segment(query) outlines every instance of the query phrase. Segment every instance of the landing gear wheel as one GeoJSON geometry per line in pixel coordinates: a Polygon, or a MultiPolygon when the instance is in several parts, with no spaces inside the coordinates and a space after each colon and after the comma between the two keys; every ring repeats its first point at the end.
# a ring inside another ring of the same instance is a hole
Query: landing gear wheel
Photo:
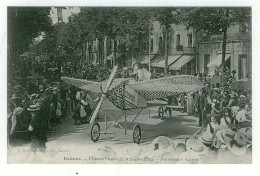
{"type": "Polygon", "coordinates": [[[136,124],[133,128],[133,142],[137,144],[140,144],[141,138],[141,127],[140,126],[136,124]]]}
{"type": "Polygon", "coordinates": [[[158,118],[163,119],[164,114],[164,110],[162,106],[160,108],[159,106],[158,113],[158,118]]]}
{"type": "Polygon", "coordinates": [[[94,123],[91,128],[91,139],[93,142],[97,142],[100,136],[100,125],[98,123],[94,123]]]}

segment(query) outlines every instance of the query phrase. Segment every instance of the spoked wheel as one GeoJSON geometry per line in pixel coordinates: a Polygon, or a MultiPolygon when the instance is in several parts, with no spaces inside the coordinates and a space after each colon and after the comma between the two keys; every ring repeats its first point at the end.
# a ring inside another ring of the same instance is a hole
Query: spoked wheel
{"type": "Polygon", "coordinates": [[[159,106],[158,113],[158,118],[163,119],[164,114],[164,110],[162,106],[160,108],[159,106]]]}
{"type": "Polygon", "coordinates": [[[91,128],[91,140],[94,142],[98,141],[98,140],[100,136],[100,125],[98,123],[94,123],[91,128]]]}
{"type": "Polygon", "coordinates": [[[133,128],[133,142],[137,144],[140,144],[141,138],[141,127],[140,126],[136,124],[133,128]]]}

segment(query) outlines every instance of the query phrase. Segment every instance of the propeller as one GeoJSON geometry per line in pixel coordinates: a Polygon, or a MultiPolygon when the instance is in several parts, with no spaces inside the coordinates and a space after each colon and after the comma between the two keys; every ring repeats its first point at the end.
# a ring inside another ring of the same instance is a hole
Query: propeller
{"type": "Polygon", "coordinates": [[[106,94],[110,87],[113,81],[113,80],[118,68],[118,66],[114,66],[112,71],[110,75],[105,88],[103,92],[102,93],[100,100],[93,113],[92,114],[90,122],[91,125],[95,120],[97,116],[98,112],[99,111],[101,107],[105,97],[106,97],[106,94]]]}

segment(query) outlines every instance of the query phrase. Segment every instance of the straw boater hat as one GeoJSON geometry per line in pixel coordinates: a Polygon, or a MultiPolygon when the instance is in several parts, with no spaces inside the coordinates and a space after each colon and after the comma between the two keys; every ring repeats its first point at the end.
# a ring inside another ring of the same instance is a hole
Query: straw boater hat
{"type": "Polygon", "coordinates": [[[224,138],[226,129],[220,129],[222,130],[218,130],[216,133],[216,136],[219,141],[224,144],[225,143],[224,138]]]}
{"type": "Polygon", "coordinates": [[[205,132],[201,135],[203,136],[199,136],[198,139],[199,140],[203,143],[206,144],[212,144],[213,139],[213,135],[209,132],[205,132]]]}
{"type": "Polygon", "coordinates": [[[38,104],[33,104],[35,105],[30,105],[28,109],[27,107],[27,110],[32,112],[40,110],[40,108],[38,104]]]}
{"type": "Polygon", "coordinates": [[[187,151],[186,146],[184,143],[178,143],[175,148],[175,153],[176,155],[180,155],[182,153],[187,151]]]}
{"type": "Polygon", "coordinates": [[[88,104],[85,100],[81,100],[81,104],[85,105],[89,105],[88,104]]]}
{"type": "Polygon", "coordinates": [[[31,101],[33,99],[36,99],[38,96],[38,94],[32,94],[30,97],[31,101]]]}
{"type": "Polygon", "coordinates": [[[169,138],[164,136],[160,136],[156,138],[155,138],[150,145],[147,145],[145,152],[147,155],[154,158],[154,160],[157,160],[161,158],[165,153],[169,152],[173,152],[174,150],[174,146],[173,141],[169,138]]]}
{"type": "Polygon", "coordinates": [[[231,130],[226,130],[225,133],[224,137],[224,141],[228,149],[234,154],[238,156],[242,156],[246,154],[246,137],[243,133],[239,132],[235,132],[231,130]]]}
{"type": "Polygon", "coordinates": [[[171,139],[167,137],[163,136],[158,136],[160,137],[155,138],[152,143],[152,145],[153,151],[157,150],[161,150],[170,148],[173,149],[173,143],[171,139]]]}
{"type": "Polygon", "coordinates": [[[51,93],[53,88],[51,87],[47,88],[46,88],[44,93],[46,94],[50,94],[51,93]]]}
{"type": "Polygon", "coordinates": [[[246,136],[246,141],[248,144],[252,144],[252,128],[248,127],[246,128],[242,128],[238,131],[240,132],[246,136]]]}
{"type": "Polygon", "coordinates": [[[193,138],[189,138],[186,142],[186,147],[187,151],[191,151],[196,153],[199,154],[203,154],[206,152],[206,148],[205,144],[204,146],[202,142],[198,140],[193,138]]]}
{"type": "Polygon", "coordinates": [[[179,158],[178,164],[197,164],[202,162],[201,160],[201,156],[203,156],[207,151],[206,147],[202,142],[198,140],[193,138],[189,138],[186,142],[186,147],[187,151],[180,154],[178,158],[179,158]]]}

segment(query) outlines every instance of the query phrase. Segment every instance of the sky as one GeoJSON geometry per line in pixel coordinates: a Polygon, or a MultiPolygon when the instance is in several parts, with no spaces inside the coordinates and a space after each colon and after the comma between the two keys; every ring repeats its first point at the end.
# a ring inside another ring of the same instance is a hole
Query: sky
{"type": "MultiPolygon", "coordinates": [[[[69,16],[73,15],[71,14],[76,14],[80,12],[80,7],[64,7],[67,9],[62,9],[63,20],[66,24],[68,21],[69,16]]],[[[51,7],[50,16],[52,20],[52,24],[56,24],[58,22],[57,9],[55,7],[51,7]]],[[[43,40],[44,33],[41,34],[41,35],[36,38],[35,39],[36,42],[38,42],[42,40],[43,40]]]]}
{"type": "MultiPolygon", "coordinates": [[[[68,17],[72,15],[72,14],[76,14],[80,12],[80,8],[78,7],[64,7],[67,9],[62,9],[63,20],[66,24],[68,21],[68,17]]],[[[57,9],[55,7],[51,7],[51,11],[50,14],[52,21],[53,25],[54,24],[58,22],[57,12],[57,9]]]]}

